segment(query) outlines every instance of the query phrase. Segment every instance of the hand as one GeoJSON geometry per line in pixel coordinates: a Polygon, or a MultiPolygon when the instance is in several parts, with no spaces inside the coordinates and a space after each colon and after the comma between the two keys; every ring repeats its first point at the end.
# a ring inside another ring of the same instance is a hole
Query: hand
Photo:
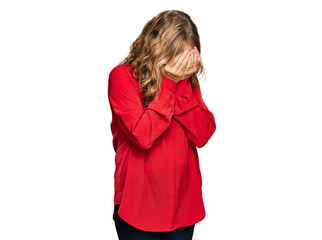
{"type": "Polygon", "coordinates": [[[198,50],[195,46],[192,50],[186,50],[180,55],[176,56],[173,60],[168,63],[161,69],[162,73],[163,76],[168,78],[176,82],[178,82],[181,80],[188,78],[195,72],[198,70],[201,58],[198,50]]]}

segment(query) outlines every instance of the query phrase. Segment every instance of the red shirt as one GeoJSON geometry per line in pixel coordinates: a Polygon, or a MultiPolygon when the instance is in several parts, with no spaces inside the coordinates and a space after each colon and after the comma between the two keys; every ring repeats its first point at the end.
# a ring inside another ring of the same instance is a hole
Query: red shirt
{"type": "Polygon", "coordinates": [[[112,114],[111,130],[113,137],[113,147],[115,151],[114,196],[114,205],[120,204],[119,215],[124,221],[141,230],[158,232],[163,231],[171,231],[180,227],[188,226],[199,222],[205,218],[205,210],[202,195],[202,181],[197,150],[205,145],[216,130],[216,125],[214,117],[203,101],[199,84],[192,89],[189,78],[176,82],[165,77],[162,78],[161,92],[157,101],[152,100],[147,108],[143,103],[143,96],[138,84],[133,75],[132,66],[123,64],[112,69],[109,75],[108,90],[108,96],[112,114]]]}

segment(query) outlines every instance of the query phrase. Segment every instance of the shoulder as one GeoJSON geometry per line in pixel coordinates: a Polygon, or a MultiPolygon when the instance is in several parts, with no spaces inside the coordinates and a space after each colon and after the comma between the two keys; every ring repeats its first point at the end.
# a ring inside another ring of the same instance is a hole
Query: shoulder
{"type": "Polygon", "coordinates": [[[110,72],[109,76],[114,75],[119,75],[130,74],[131,72],[132,67],[130,65],[124,64],[120,64],[116,66],[110,71],[110,72]]]}
{"type": "Polygon", "coordinates": [[[131,65],[124,64],[120,64],[112,68],[112,69],[109,74],[109,81],[114,81],[112,80],[117,79],[117,81],[123,81],[123,80],[127,81],[131,80],[132,77],[131,76],[133,72],[132,69],[131,65]]]}
{"type": "Polygon", "coordinates": [[[124,64],[120,64],[112,68],[112,69],[109,74],[109,78],[108,83],[111,89],[112,88],[129,88],[129,85],[133,85],[133,88],[135,85],[134,80],[135,80],[132,74],[133,73],[131,65],[124,64]]]}

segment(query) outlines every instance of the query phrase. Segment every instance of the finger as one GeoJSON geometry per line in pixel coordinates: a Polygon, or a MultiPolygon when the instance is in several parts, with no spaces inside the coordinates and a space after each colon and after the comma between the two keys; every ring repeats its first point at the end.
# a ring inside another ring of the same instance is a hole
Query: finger
{"type": "Polygon", "coordinates": [[[174,58],[169,62],[169,66],[170,68],[174,68],[175,65],[179,58],[182,54],[180,55],[175,56],[175,58],[174,58]]]}
{"type": "Polygon", "coordinates": [[[184,69],[187,62],[189,58],[190,53],[188,50],[187,52],[182,59],[178,60],[178,62],[181,61],[179,66],[179,63],[178,66],[176,70],[175,69],[175,74],[179,74],[178,75],[182,74],[183,70],[184,69]]]}
{"type": "Polygon", "coordinates": [[[176,72],[178,72],[180,67],[182,64],[184,60],[187,56],[189,52],[188,50],[185,50],[181,55],[178,60],[173,67],[173,71],[176,72]]]}
{"type": "Polygon", "coordinates": [[[193,57],[191,56],[188,62],[187,66],[186,71],[185,71],[187,75],[190,75],[192,72],[194,64],[193,61],[193,57]]]}
{"type": "Polygon", "coordinates": [[[194,61],[195,57],[195,52],[192,48],[191,53],[191,55],[186,67],[184,70],[185,74],[190,74],[195,67],[194,65],[195,65],[194,61]]]}
{"type": "Polygon", "coordinates": [[[194,51],[191,51],[192,53],[190,57],[186,67],[185,70],[186,73],[190,73],[192,68],[194,67],[194,61],[195,55],[194,51]]]}
{"type": "Polygon", "coordinates": [[[177,56],[169,61],[167,63],[164,68],[166,68],[164,69],[168,72],[171,72],[175,65],[178,60],[178,59],[180,55],[177,56]]]}
{"type": "Polygon", "coordinates": [[[183,51],[181,54],[179,54],[172,59],[169,65],[170,69],[176,69],[176,65],[180,58],[181,57],[183,57],[184,53],[183,51]]]}
{"type": "Polygon", "coordinates": [[[194,56],[195,57],[194,60],[195,64],[198,64],[198,60],[199,56],[198,58],[199,53],[197,49],[198,48],[195,48],[194,53],[195,53],[194,56]]]}
{"type": "Polygon", "coordinates": [[[196,58],[195,62],[195,66],[193,67],[195,67],[195,71],[199,68],[199,64],[201,59],[200,56],[199,52],[197,48],[195,48],[196,58]]]}
{"type": "Polygon", "coordinates": [[[197,48],[197,54],[198,52],[197,56],[198,54],[198,60],[200,63],[201,59],[200,53],[197,48]]]}
{"type": "Polygon", "coordinates": [[[192,59],[191,55],[187,57],[187,60],[185,64],[182,68],[181,70],[182,70],[180,74],[181,75],[186,75],[188,70],[188,66],[191,65],[191,59],[192,59]]]}
{"type": "Polygon", "coordinates": [[[193,72],[195,72],[199,67],[199,63],[198,59],[199,57],[199,53],[197,49],[198,48],[195,48],[194,53],[194,61],[193,72]]]}
{"type": "Polygon", "coordinates": [[[164,69],[166,72],[170,72],[171,68],[171,67],[168,63],[164,68],[164,69]]]}
{"type": "Polygon", "coordinates": [[[176,74],[180,75],[185,72],[184,71],[184,70],[186,67],[186,65],[189,59],[190,55],[190,50],[188,54],[186,54],[186,55],[182,62],[182,63],[178,68],[176,72],[176,74]]]}

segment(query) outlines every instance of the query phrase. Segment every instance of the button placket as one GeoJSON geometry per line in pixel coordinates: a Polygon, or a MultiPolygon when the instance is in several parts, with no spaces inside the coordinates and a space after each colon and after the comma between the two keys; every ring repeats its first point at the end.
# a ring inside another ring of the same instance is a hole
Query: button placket
{"type": "Polygon", "coordinates": [[[178,84],[174,85],[174,87],[172,91],[172,93],[170,99],[174,101],[175,99],[178,87],[178,84]]]}
{"type": "Polygon", "coordinates": [[[174,88],[174,94],[176,94],[178,87],[177,83],[174,88]]]}

